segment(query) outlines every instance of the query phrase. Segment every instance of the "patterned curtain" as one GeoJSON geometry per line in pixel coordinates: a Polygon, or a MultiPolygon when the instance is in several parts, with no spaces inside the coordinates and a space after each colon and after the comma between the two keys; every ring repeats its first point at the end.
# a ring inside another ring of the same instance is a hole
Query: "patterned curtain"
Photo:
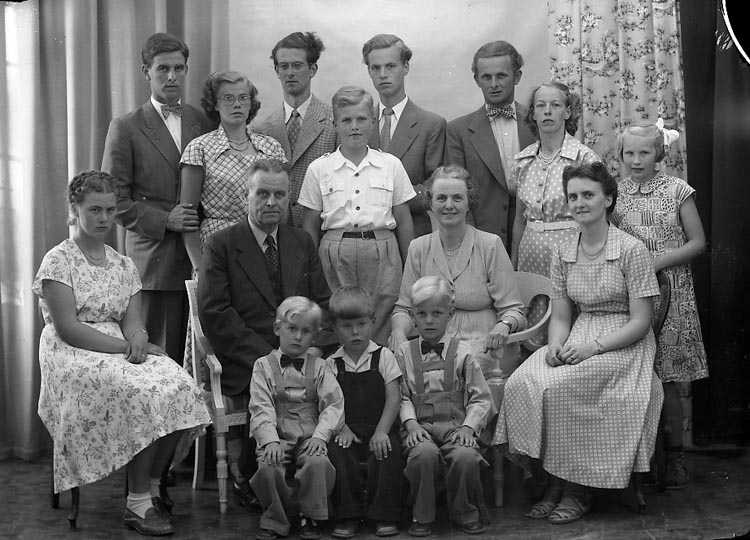
{"type": "Polygon", "coordinates": [[[671,173],[686,180],[684,90],[679,27],[678,5],[676,0],[548,0],[548,20],[551,73],[553,79],[561,80],[581,96],[583,109],[579,136],[584,143],[595,150],[607,164],[612,173],[619,177],[621,165],[617,157],[617,135],[622,127],[638,121],[655,121],[662,116],[666,125],[680,131],[682,136],[672,146],[662,165],[671,173]]]}

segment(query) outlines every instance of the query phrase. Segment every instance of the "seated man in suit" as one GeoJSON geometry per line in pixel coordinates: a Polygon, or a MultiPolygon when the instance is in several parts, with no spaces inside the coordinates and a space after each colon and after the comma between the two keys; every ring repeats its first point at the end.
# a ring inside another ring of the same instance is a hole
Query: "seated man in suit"
{"type": "Polygon", "coordinates": [[[430,233],[432,229],[430,217],[428,213],[429,203],[424,195],[422,184],[442,162],[444,153],[446,120],[435,114],[418,107],[405,93],[405,77],[408,73],[412,52],[398,36],[386,34],[380,34],[373,37],[364,44],[362,54],[370,77],[379,96],[379,103],[377,107],[377,129],[372,130],[368,146],[391,154],[400,159],[418,196],[409,202],[415,237],[430,233]]]}
{"type": "Polygon", "coordinates": [[[495,41],[483,45],[475,53],[472,64],[474,80],[483,93],[484,103],[478,110],[448,123],[446,135],[445,163],[459,165],[467,169],[478,188],[480,197],[473,211],[474,224],[476,228],[499,235],[509,252],[511,245],[511,236],[515,213],[515,193],[511,192],[506,181],[506,171],[510,171],[513,161],[513,156],[535,140],[528,126],[522,121],[526,111],[525,107],[515,101],[515,88],[522,76],[523,59],[513,45],[504,41],[495,41]]]}
{"type": "MultiPolygon", "coordinates": [[[[326,306],[330,293],[313,240],[308,233],[285,225],[289,210],[289,166],[275,159],[262,159],[251,164],[248,171],[248,219],[212,235],[204,245],[198,287],[199,316],[205,332],[222,365],[222,393],[232,399],[234,407],[248,408],[249,388],[254,362],[280,346],[273,328],[277,307],[288,296],[303,296],[326,306]]],[[[228,437],[229,468],[234,478],[234,491],[244,506],[252,506],[254,498],[248,483],[257,468],[247,431],[231,428],[228,437]]]]}
{"type": "Polygon", "coordinates": [[[257,132],[271,136],[278,140],[284,149],[291,167],[290,178],[291,185],[290,198],[290,223],[296,227],[301,227],[303,208],[297,205],[298,196],[309,164],[322,154],[334,152],[337,146],[337,136],[333,126],[331,106],[323,102],[311,93],[311,80],[317,73],[317,62],[325,46],[318,36],[311,32],[294,32],[285,37],[274,46],[271,56],[277,76],[281,83],[283,95],[283,102],[281,107],[270,114],[257,128],[257,132]]]}

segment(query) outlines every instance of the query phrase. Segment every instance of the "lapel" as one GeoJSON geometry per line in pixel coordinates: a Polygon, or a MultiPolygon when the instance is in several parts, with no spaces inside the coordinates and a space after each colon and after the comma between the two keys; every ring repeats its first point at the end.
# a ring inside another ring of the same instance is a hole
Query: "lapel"
{"type": "Polygon", "coordinates": [[[401,159],[409,148],[419,132],[419,122],[416,107],[409,98],[405,107],[399,120],[388,148],[389,153],[401,159]]]}
{"type": "Polygon", "coordinates": [[[438,232],[433,233],[430,240],[430,253],[433,260],[443,277],[447,279],[452,284],[468,266],[475,239],[475,228],[471,226],[467,226],[466,232],[462,241],[452,272],[450,271],[447,259],[438,232]]]}
{"type": "Polygon", "coordinates": [[[304,248],[299,242],[291,229],[284,224],[280,224],[278,231],[278,246],[280,260],[282,289],[284,298],[291,296],[297,295],[298,288],[300,277],[305,266],[303,258],[304,248]]]}
{"type": "Polygon", "coordinates": [[[237,261],[239,265],[251,281],[258,289],[267,302],[272,306],[276,307],[276,301],[271,281],[266,269],[264,255],[262,250],[258,244],[252,231],[246,219],[244,219],[236,232],[237,236],[236,248],[237,254],[237,261]]]}
{"type": "Polygon", "coordinates": [[[286,127],[284,121],[284,107],[282,103],[282,106],[271,114],[264,124],[263,128],[263,132],[279,141],[286,155],[291,159],[292,153],[289,143],[286,127]]]}
{"type": "Polygon", "coordinates": [[[467,130],[471,131],[470,141],[480,158],[492,173],[496,181],[507,191],[508,187],[506,182],[501,159],[490,123],[486,115],[484,105],[473,114],[467,130]]]}
{"type": "Polygon", "coordinates": [[[323,103],[312,94],[311,100],[300,128],[298,137],[296,147],[291,155],[291,161],[290,166],[293,166],[298,159],[317,138],[324,129],[324,124],[327,119],[326,116],[323,103]]]}
{"type": "MultiPolygon", "coordinates": [[[[142,106],[142,110],[144,121],[144,125],[140,128],[144,134],[152,143],[174,171],[179,174],[180,151],[176,146],[169,131],[156,110],[150,100],[142,106]]],[[[185,137],[185,133],[183,128],[183,142],[185,137]]]]}

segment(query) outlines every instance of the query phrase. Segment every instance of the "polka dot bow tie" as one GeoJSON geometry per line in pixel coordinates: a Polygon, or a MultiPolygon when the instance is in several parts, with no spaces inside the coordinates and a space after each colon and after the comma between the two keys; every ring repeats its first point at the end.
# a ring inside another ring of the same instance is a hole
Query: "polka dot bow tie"
{"type": "Polygon", "coordinates": [[[507,118],[512,119],[516,117],[514,109],[511,105],[506,105],[502,107],[498,107],[491,104],[486,104],[486,112],[487,116],[492,118],[501,115],[507,118]]]}
{"type": "Polygon", "coordinates": [[[172,113],[178,117],[182,117],[182,105],[177,104],[172,106],[168,105],[161,105],[161,111],[165,119],[168,118],[169,114],[172,113]]]}

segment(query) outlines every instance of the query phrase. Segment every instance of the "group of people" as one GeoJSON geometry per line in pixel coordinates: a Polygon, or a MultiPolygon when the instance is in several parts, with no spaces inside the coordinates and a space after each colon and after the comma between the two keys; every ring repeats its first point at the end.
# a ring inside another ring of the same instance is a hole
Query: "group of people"
{"type": "Polygon", "coordinates": [[[682,449],[682,410],[675,384],[708,376],[689,264],[706,242],[689,184],[659,169],[673,133],[660,123],[631,124],[619,137],[619,154],[628,175],[618,183],[594,151],[575,138],[581,113],[580,98],[557,80],[537,85],[524,106],[514,99],[524,60],[511,44],[496,40],[477,49],[471,68],[485,101],[479,110],[450,122],[415,105],[404,89],[413,53],[398,36],[380,34],[364,43],[362,55],[379,100],[359,86],[341,86],[327,106],[310,91],[324,45],[315,33],[292,32],[270,51],[283,94],[283,105],[256,126],[259,94],[246,75],[233,71],[211,73],[205,80],[200,110],[180,102],[190,50],[178,36],[152,35],[142,48],[142,72],[152,91],[144,106],[110,122],[101,170],[79,173],[67,187],[73,235],[46,254],[34,283],[46,322],[39,346],[43,381],[38,410],[55,441],[55,491],[98,480],[124,464],[128,467],[128,495],[123,523],[145,535],[174,533],[172,503],[165,489],[165,473],[187,442],[210,422],[202,394],[182,365],[188,330],[184,280],[197,278],[200,321],[222,365],[222,392],[229,407],[249,410],[248,425],[230,429],[228,451],[234,491],[241,505],[262,510],[258,540],[283,537],[296,525],[302,539],[320,538],[319,521],[334,519],[333,537],[352,538],[371,519],[377,536],[397,535],[404,508],[411,508],[409,535],[420,537],[432,532],[440,486],[445,485],[450,517],[468,535],[485,531],[481,481],[487,447],[498,444],[507,457],[544,481],[546,489],[527,515],[554,523],[574,522],[590,510],[590,488],[626,488],[631,473],[649,470],[661,413],[668,442],[667,486],[679,490],[687,481],[682,449]],[[547,308],[546,299],[524,306],[513,270],[542,274],[552,281],[550,327],[529,358],[507,337],[534,322],[547,308]],[[657,342],[651,330],[657,270],[667,274],[673,289],[669,315],[657,342]],[[125,256],[104,243],[115,222],[126,229],[125,256]],[[491,371],[505,380],[503,401],[495,403],[486,380],[491,371]]]}

